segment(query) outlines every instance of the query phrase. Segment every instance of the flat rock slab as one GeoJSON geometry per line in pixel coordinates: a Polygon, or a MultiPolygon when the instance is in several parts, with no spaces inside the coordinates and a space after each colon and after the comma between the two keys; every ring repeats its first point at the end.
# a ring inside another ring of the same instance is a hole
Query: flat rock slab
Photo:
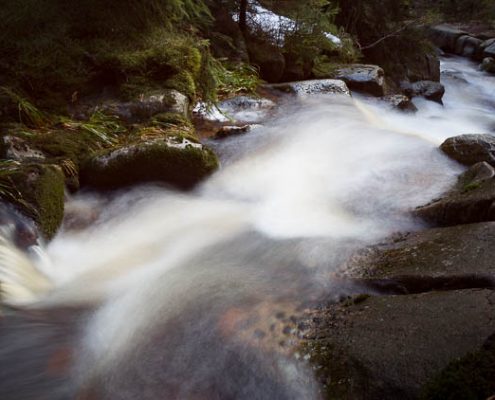
{"type": "Polygon", "coordinates": [[[430,229],[410,234],[391,243],[372,247],[355,256],[345,268],[344,275],[355,278],[372,278],[377,279],[392,278],[400,276],[437,277],[449,277],[465,275],[495,276],[495,222],[482,223],[430,229]]]}
{"type": "Polygon", "coordinates": [[[487,289],[471,289],[458,291],[422,293],[418,295],[371,297],[356,303],[346,302],[315,310],[308,318],[309,330],[303,347],[319,378],[325,386],[326,398],[380,400],[417,399],[422,386],[433,376],[443,369],[452,360],[477,350],[495,330],[495,292],[487,289]]]}

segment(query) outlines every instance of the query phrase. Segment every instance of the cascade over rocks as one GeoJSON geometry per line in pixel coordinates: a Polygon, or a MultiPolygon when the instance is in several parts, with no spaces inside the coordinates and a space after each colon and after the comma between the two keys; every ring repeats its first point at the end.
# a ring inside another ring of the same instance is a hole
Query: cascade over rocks
{"type": "Polygon", "coordinates": [[[495,136],[488,134],[465,134],[449,138],[440,146],[441,150],[450,157],[462,164],[470,166],[476,163],[485,161],[495,167],[495,136]]]}
{"type": "Polygon", "coordinates": [[[383,100],[386,102],[394,109],[406,112],[417,112],[418,110],[417,108],[408,96],[397,94],[399,95],[391,95],[383,97],[383,100]]]}

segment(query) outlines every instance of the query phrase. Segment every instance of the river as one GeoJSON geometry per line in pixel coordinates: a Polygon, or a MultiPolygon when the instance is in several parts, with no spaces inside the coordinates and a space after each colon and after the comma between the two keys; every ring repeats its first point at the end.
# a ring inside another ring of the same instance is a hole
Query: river
{"type": "Polygon", "coordinates": [[[2,243],[0,276],[10,276],[5,299],[19,310],[6,310],[0,326],[0,399],[61,399],[318,399],[318,389],[306,360],[297,351],[298,333],[297,318],[306,308],[364,290],[338,280],[335,273],[355,250],[383,240],[395,233],[421,229],[425,225],[411,216],[410,210],[433,199],[451,186],[463,168],[443,155],[437,147],[445,138],[465,133],[495,133],[495,78],[480,73],[472,62],[459,58],[442,59],[442,80],[447,89],[443,105],[415,98],[419,111],[411,115],[389,110],[385,104],[364,96],[312,96],[284,105],[269,123],[244,135],[213,143],[224,167],[192,193],[179,193],[160,186],[147,186],[113,194],[110,198],[83,192],[69,201],[68,209],[89,216],[90,225],[71,230],[68,224],[45,249],[32,249],[27,257],[2,243]]]}

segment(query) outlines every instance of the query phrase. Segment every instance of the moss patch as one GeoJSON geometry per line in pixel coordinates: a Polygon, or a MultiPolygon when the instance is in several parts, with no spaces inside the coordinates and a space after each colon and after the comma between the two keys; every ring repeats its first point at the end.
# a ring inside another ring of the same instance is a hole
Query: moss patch
{"type": "Polygon", "coordinates": [[[420,397],[421,400],[484,400],[495,394],[495,335],[493,335],[479,351],[468,355],[458,360],[452,361],[447,367],[428,383],[425,386],[420,397]]]}
{"type": "Polygon", "coordinates": [[[64,176],[61,170],[57,166],[49,165],[32,164],[28,165],[21,165],[18,169],[12,176],[12,182],[22,196],[23,202],[15,204],[21,209],[21,211],[34,219],[44,237],[49,239],[53,238],[61,224],[64,212],[64,176]]]}

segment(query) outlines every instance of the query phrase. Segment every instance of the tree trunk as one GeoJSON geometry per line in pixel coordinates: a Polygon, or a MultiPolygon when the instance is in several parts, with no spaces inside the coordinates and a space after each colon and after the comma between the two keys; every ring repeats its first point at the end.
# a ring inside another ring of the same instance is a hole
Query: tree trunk
{"type": "Polygon", "coordinates": [[[246,32],[247,28],[247,12],[248,0],[240,0],[239,15],[239,27],[242,32],[246,32]]]}

